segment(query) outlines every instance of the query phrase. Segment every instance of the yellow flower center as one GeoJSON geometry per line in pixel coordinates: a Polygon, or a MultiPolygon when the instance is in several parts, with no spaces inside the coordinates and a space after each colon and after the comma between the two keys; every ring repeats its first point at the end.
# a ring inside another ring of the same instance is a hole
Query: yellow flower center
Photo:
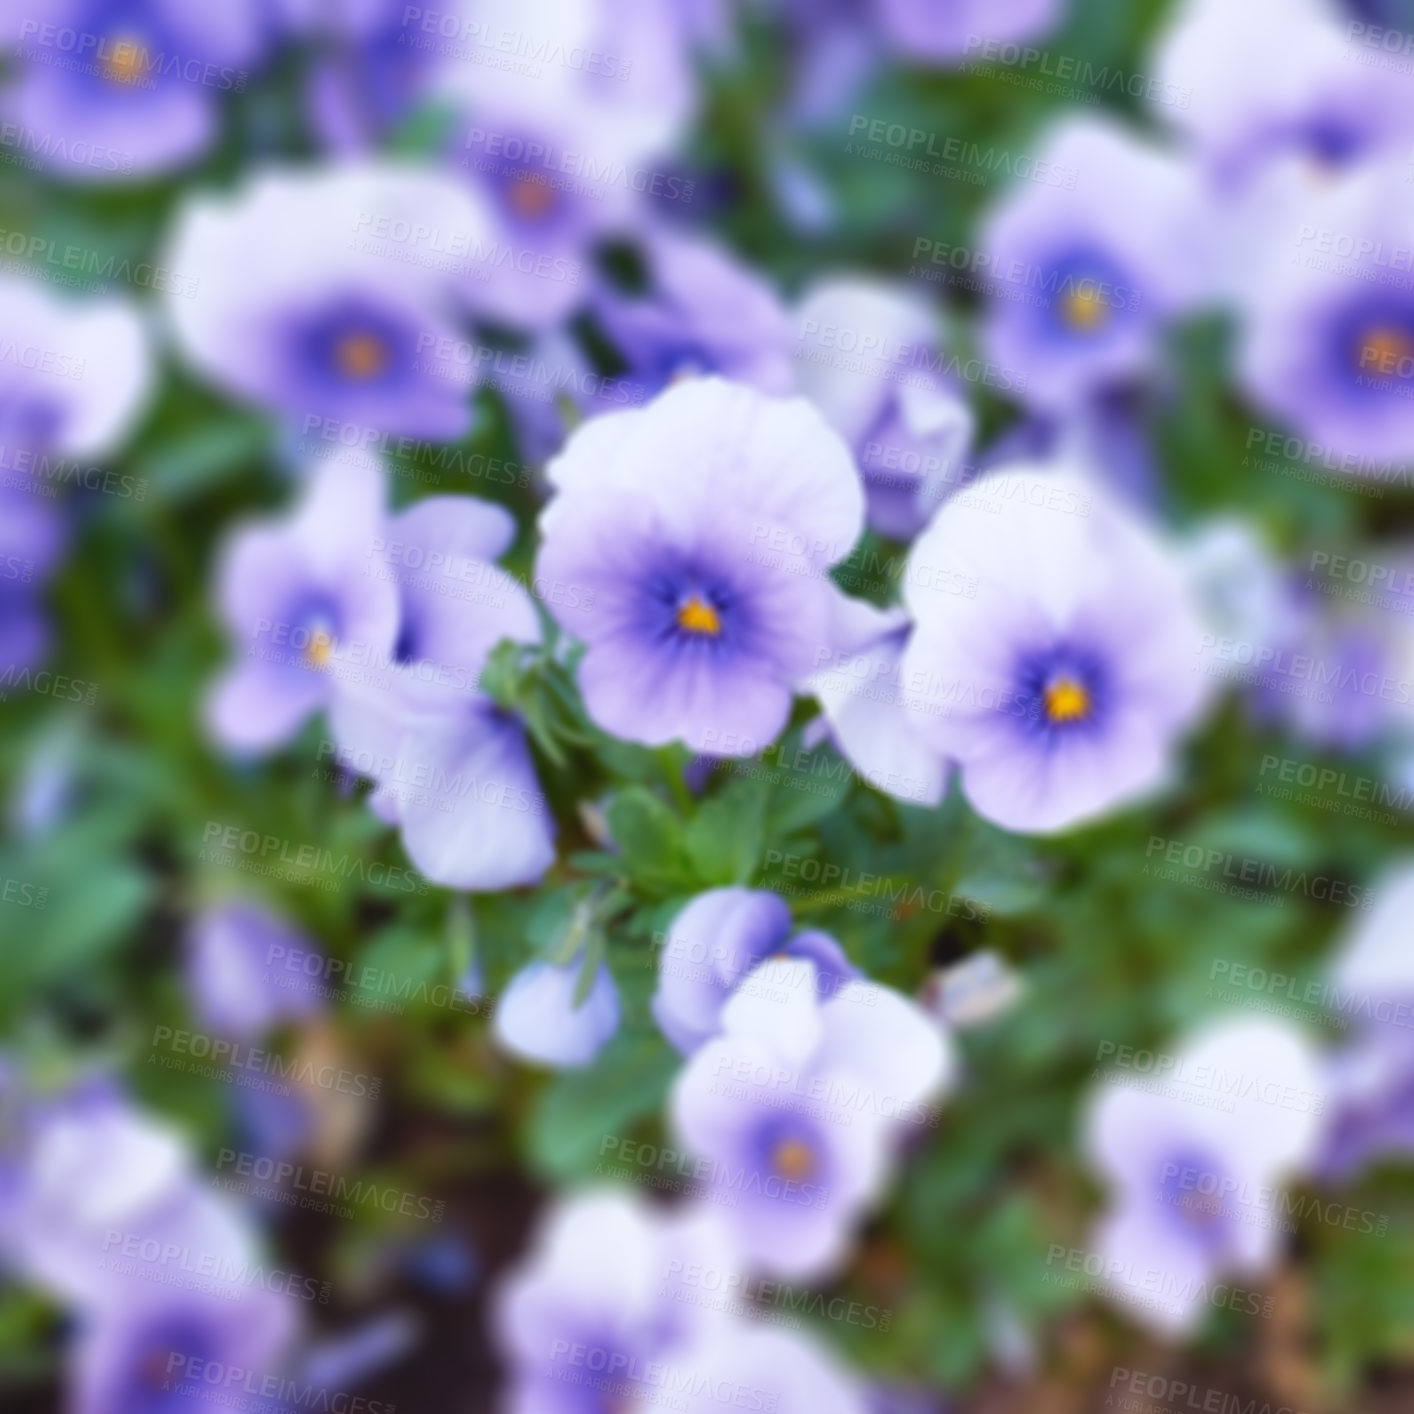
{"type": "Polygon", "coordinates": [[[778,1143],[772,1153],[772,1166],[781,1177],[790,1180],[799,1181],[809,1177],[816,1167],[816,1157],[810,1146],[800,1139],[788,1139],[778,1143]]]}
{"type": "Polygon", "coordinates": [[[124,86],[137,84],[144,77],[145,57],[141,43],[136,38],[119,38],[109,49],[101,63],[102,76],[110,83],[124,86]]]}
{"type": "Polygon", "coordinates": [[[305,658],[308,666],[317,670],[325,667],[332,655],[335,646],[333,636],[323,629],[314,631],[305,650],[305,658]]]}
{"type": "Polygon", "coordinates": [[[388,351],[383,341],[375,335],[367,333],[353,333],[341,338],[335,348],[335,361],[341,373],[354,380],[365,381],[377,376],[385,369],[388,361],[388,351]]]}
{"type": "Polygon", "coordinates": [[[1108,319],[1108,308],[1097,292],[1089,289],[1077,289],[1065,295],[1063,307],[1064,317],[1072,328],[1086,332],[1096,329],[1108,319]]]}
{"type": "Polygon", "coordinates": [[[1044,692],[1045,711],[1050,721],[1057,723],[1084,719],[1089,713],[1091,705],[1090,695],[1082,684],[1069,677],[1060,677],[1048,684],[1044,692]]]}
{"type": "Polygon", "coordinates": [[[1365,334],[1359,350],[1359,364],[1361,369],[1369,373],[1408,377],[1414,374],[1414,341],[1400,330],[1377,325],[1365,334]]]}
{"type": "Polygon", "coordinates": [[[721,630],[721,620],[715,608],[700,596],[692,595],[678,608],[676,620],[679,627],[690,633],[717,636],[721,630]]]}
{"type": "Polygon", "coordinates": [[[530,177],[518,177],[509,187],[509,201],[514,211],[520,216],[530,220],[536,220],[545,216],[553,205],[555,194],[553,188],[546,182],[538,181],[530,177]]]}

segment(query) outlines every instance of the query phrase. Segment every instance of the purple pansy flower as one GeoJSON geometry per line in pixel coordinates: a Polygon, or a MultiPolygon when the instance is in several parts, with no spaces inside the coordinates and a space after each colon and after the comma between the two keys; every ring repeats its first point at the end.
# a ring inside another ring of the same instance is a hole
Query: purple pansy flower
{"type": "MultiPolygon", "coordinates": [[[[73,1414],[196,1414],[210,1409],[214,1376],[237,1370],[258,1382],[279,1380],[297,1330],[293,1298],[253,1282],[227,1295],[198,1294],[136,1281],[131,1292],[82,1324],[76,1336],[70,1404],[73,1414]]],[[[250,1253],[230,1252],[221,1255],[237,1265],[255,1260],[250,1253]]]]}
{"type": "Polygon", "coordinates": [[[519,971],[511,980],[496,1007],[493,1022],[494,1033],[503,1047],[522,1058],[557,1068],[577,1068],[589,1065],[618,1030],[620,1015],[618,991],[607,966],[600,962],[583,1001],[575,1001],[583,969],[579,958],[564,964],[534,962],[519,971]]]}
{"type": "Polygon", "coordinates": [[[479,690],[480,675],[490,650],[503,639],[526,644],[538,642],[541,625],[525,588],[493,563],[514,539],[515,523],[505,510],[473,497],[429,497],[389,520],[364,544],[365,572],[396,583],[399,623],[391,671],[340,682],[332,716],[339,765],[372,778],[379,786],[370,802],[383,819],[400,826],[406,850],[427,878],[453,888],[492,890],[537,882],[554,859],[554,820],[538,783],[522,722],[479,690]]]}
{"type": "Polygon", "coordinates": [[[1414,1152],[1414,1047],[1408,1018],[1414,1014],[1414,966],[1408,944],[1410,910],[1414,905],[1414,867],[1406,861],[1372,885],[1373,907],[1346,936],[1331,971],[1331,1009],[1354,1020],[1348,1042],[1329,1061],[1328,1082],[1335,1095],[1334,1111],[1321,1168],[1331,1178],[1345,1181],[1368,1164],[1390,1155],[1406,1159],[1414,1152]]]}
{"type": "Polygon", "coordinates": [[[821,1005],[813,961],[783,958],[764,962],[720,1010],[721,1034],[701,1044],[675,1082],[670,1105],[674,1130],[681,1143],[708,1168],[705,1182],[723,1203],[722,1212],[745,1256],[755,1266],[790,1275],[818,1274],[834,1267],[846,1249],[852,1224],[882,1191],[900,1123],[918,1120],[950,1071],[950,1052],[940,1029],[909,1000],[866,981],[851,981],[821,1005]]]}
{"type": "Polygon", "coordinates": [[[959,762],[963,790],[977,812],[1007,829],[1044,834],[1087,821],[1159,786],[1167,775],[1178,736],[1194,722],[1208,694],[1199,653],[1204,639],[1180,565],[1142,522],[1078,471],[1022,465],[992,471],[947,504],[914,545],[903,593],[915,625],[900,662],[904,701],[918,735],[938,753],[959,762]],[[941,591],[930,569],[942,564],[977,587],[973,596],[941,591]]]}
{"type": "Polygon", "coordinates": [[[1308,439],[1332,450],[1351,474],[1376,477],[1414,454],[1414,276],[1390,276],[1387,267],[1407,241],[1414,204],[1403,161],[1364,166],[1309,196],[1281,222],[1284,234],[1272,237],[1272,254],[1243,294],[1244,333],[1239,358],[1239,377],[1249,396],[1308,439]],[[1332,254],[1319,254],[1328,236],[1332,254]]]}
{"type": "Polygon", "coordinates": [[[1316,1052],[1294,1027],[1266,1018],[1218,1021],[1188,1039],[1173,1057],[1162,1091],[1147,1087],[1139,1080],[1109,1084],[1093,1100],[1086,1122],[1086,1145],[1092,1164],[1105,1178],[1112,1201],[1091,1246],[1105,1265],[1110,1292],[1138,1318],[1171,1335],[1188,1334],[1202,1318],[1208,1285],[1226,1272],[1257,1273],[1271,1265],[1281,1239],[1278,1229],[1263,1221],[1263,1199],[1281,1178],[1303,1171],[1315,1154],[1321,1133],[1322,1083],[1316,1052]],[[1221,1107],[1213,1102],[1217,1093],[1229,1097],[1221,1107]]]}
{"type": "Polygon", "coordinates": [[[1335,171],[1369,159],[1382,150],[1403,149],[1414,134],[1413,83],[1393,66],[1365,63],[1333,5],[1323,0],[1247,0],[1239,6],[1220,0],[1185,0],[1159,38],[1152,69],[1168,98],[1161,112],[1188,135],[1222,189],[1240,188],[1272,164],[1295,157],[1310,175],[1335,171]],[[1263,63],[1275,35],[1281,35],[1281,64],[1263,63]]]}
{"type": "Polygon", "coordinates": [[[795,686],[812,668],[837,592],[826,577],[828,567],[846,555],[861,531],[863,497],[846,447],[818,413],[802,400],[775,401],[745,387],[706,377],[675,386],[642,410],[604,415],[582,424],[547,471],[557,493],[541,516],[544,539],[536,570],[545,579],[579,587],[578,601],[551,606],[563,627],[587,645],[578,676],[589,713],[602,728],[628,739],[656,746],[675,740],[721,755],[751,755],[785,726],[795,686]]]}
{"type": "Polygon", "coordinates": [[[0,343],[7,352],[0,370],[0,669],[22,670],[44,657],[50,634],[40,600],[43,589],[63,550],[67,529],[53,494],[72,472],[77,458],[95,456],[120,442],[145,401],[151,384],[151,359],[145,332],[137,315],[127,304],[111,299],[83,305],[57,299],[33,281],[16,276],[0,279],[0,343]]]}
{"type": "Polygon", "coordinates": [[[644,240],[648,285],[644,293],[633,297],[617,294],[603,295],[595,307],[604,329],[628,367],[625,376],[656,394],[681,378],[714,373],[771,394],[786,395],[794,390],[787,315],[772,287],[720,247],[697,238],[657,229],[644,240]]]}
{"type": "Polygon", "coordinates": [[[410,7],[401,0],[274,0],[286,29],[313,46],[313,67],[307,83],[306,99],[311,122],[326,146],[339,151],[357,151],[371,148],[411,112],[434,70],[434,53],[410,44],[405,16],[419,7],[410,7]]]}
{"type": "Polygon", "coordinates": [[[813,979],[826,997],[860,976],[833,938],[814,929],[792,934],[793,924],[788,906],[780,896],[769,891],[730,887],[710,890],[695,897],[674,919],[663,945],[652,1012],[664,1034],[683,1054],[689,1054],[719,1032],[722,1007],[762,961],[774,957],[807,958],[815,963],[813,979]]]}
{"type": "Polygon", "coordinates": [[[900,539],[911,538],[961,480],[974,428],[974,418],[954,383],[933,366],[941,363],[938,331],[930,310],[916,298],[879,281],[842,277],[822,281],[807,291],[796,310],[798,368],[801,391],[813,400],[854,451],[864,479],[869,524],[881,533],[900,539]],[[896,377],[900,365],[913,369],[905,378],[896,377]]]}
{"type": "Polygon", "coordinates": [[[372,161],[339,165],[316,172],[266,169],[230,195],[195,197],[181,214],[164,262],[189,285],[168,298],[168,312],[180,350],[203,374],[231,393],[279,413],[300,432],[327,423],[445,441],[464,434],[470,423],[469,374],[456,357],[465,342],[453,317],[464,301],[470,261],[445,258],[444,251],[470,252],[486,249],[488,220],[468,191],[449,176],[372,161]]]}
{"type": "Polygon", "coordinates": [[[370,550],[383,531],[383,477],[377,470],[328,462],[312,473],[304,498],[292,514],[238,530],[228,539],[217,571],[217,605],[238,656],[215,684],[207,703],[207,724],[217,741],[232,750],[252,752],[273,749],[288,739],[309,715],[329,704],[335,675],[388,667],[396,642],[400,615],[395,585],[369,572],[370,550]]]}
{"type": "Polygon", "coordinates": [[[576,1414],[617,1404],[624,1389],[639,1385],[646,1393],[666,1365],[677,1366],[696,1345],[703,1329],[722,1318],[705,1307],[679,1297],[687,1267],[705,1268],[729,1258],[712,1215],[701,1210],[670,1217],[632,1194],[599,1190],[560,1201],[541,1228],[533,1254],[497,1290],[494,1317],[497,1340],[512,1369],[508,1408],[516,1414],[576,1414]]]}
{"type": "Polygon", "coordinates": [[[195,159],[214,142],[222,99],[247,87],[248,68],[259,59],[268,37],[259,0],[231,0],[212,11],[195,11],[181,0],[53,0],[41,8],[9,0],[0,10],[0,38],[14,43],[20,72],[3,101],[8,117],[32,136],[52,175],[77,181],[109,182],[158,174],[195,159]]]}
{"type": "Polygon", "coordinates": [[[459,0],[440,11],[427,9],[408,22],[409,44],[429,44],[441,60],[436,92],[460,104],[475,120],[495,114],[495,123],[552,112],[565,116],[573,159],[563,169],[569,176],[609,172],[615,185],[626,185],[654,159],[677,146],[697,105],[689,30],[674,0],[459,0]]]}
{"type": "Polygon", "coordinates": [[[245,1040],[253,1040],[282,1020],[308,1018],[322,1010],[317,988],[323,974],[323,957],[307,938],[272,910],[252,899],[233,899],[205,909],[193,921],[187,941],[186,976],[194,1010],[203,1024],[220,1035],[245,1040]],[[302,965],[307,961],[316,964],[312,973],[302,965]]]}
{"type": "Polygon", "coordinates": [[[104,1235],[115,1229],[146,1231],[182,1202],[194,1184],[189,1148],[174,1130],[137,1110],[113,1083],[98,1079],[85,1081],[56,1098],[21,1097],[0,1224],[0,1238],[7,1255],[24,1275],[73,1304],[86,1307],[97,1301],[106,1286],[101,1280],[104,1235]]]}
{"type": "Polygon", "coordinates": [[[991,288],[984,335],[987,351],[1030,402],[1044,409],[1069,409],[1080,396],[1142,377],[1156,362],[1160,332],[1167,320],[1190,307],[1206,290],[1210,277],[1196,251],[1201,250],[1196,178],[1181,159],[1139,138],[1115,121],[1086,116],[1062,120],[1050,133],[1037,159],[1067,177],[1062,185],[1019,184],[987,219],[977,245],[986,255],[991,288]],[[1112,203],[1123,194],[1127,219],[1112,220],[1112,203]]]}

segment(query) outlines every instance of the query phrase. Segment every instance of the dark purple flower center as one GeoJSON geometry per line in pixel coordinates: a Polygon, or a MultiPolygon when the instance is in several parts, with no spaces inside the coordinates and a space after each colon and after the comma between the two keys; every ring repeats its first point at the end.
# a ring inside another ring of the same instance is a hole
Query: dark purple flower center
{"type": "Polygon", "coordinates": [[[1184,1149],[1169,1155],[1161,1170],[1159,1198],[1166,1218],[1188,1238],[1215,1257],[1229,1246],[1233,1219],[1226,1194],[1232,1191],[1225,1165],[1213,1155],[1200,1149],[1184,1149]]]}
{"type": "Polygon", "coordinates": [[[1105,664],[1098,654],[1070,645],[1058,645],[1047,649],[1023,654],[1017,666],[1017,696],[1028,730],[1047,739],[1059,739],[1074,732],[1093,729],[1101,724],[1106,713],[1109,675],[1105,664]]]}
{"type": "Polygon", "coordinates": [[[1053,333],[1068,342],[1090,342],[1107,335],[1122,319],[1135,294],[1126,272],[1105,252],[1097,248],[1082,248],[1065,253],[1036,275],[1038,282],[1050,298],[1047,314],[1053,333]]]}

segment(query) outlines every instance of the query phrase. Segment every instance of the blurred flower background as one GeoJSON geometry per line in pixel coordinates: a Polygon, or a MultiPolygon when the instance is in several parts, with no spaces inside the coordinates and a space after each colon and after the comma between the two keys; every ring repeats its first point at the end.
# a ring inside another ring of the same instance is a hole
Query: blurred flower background
{"type": "Polygon", "coordinates": [[[1395,1411],[1414,1389],[1414,9],[1392,0],[275,0],[0,0],[0,1388],[13,1411],[694,1411],[1395,1411]]]}

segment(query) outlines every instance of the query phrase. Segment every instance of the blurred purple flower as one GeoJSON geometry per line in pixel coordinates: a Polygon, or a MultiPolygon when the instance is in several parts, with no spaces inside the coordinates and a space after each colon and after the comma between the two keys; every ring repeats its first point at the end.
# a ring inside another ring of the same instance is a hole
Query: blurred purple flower
{"type": "Polygon", "coordinates": [[[493,890],[537,882],[554,859],[554,821],[538,782],[521,721],[479,690],[480,677],[490,651],[502,640],[533,645],[540,639],[540,622],[525,588],[493,563],[508,547],[516,531],[513,519],[500,507],[469,497],[428,497],[388,521],[376,540],[381,554],[365,568],[396,583],[400,618],[392,670],[339,683],[332,715],[339,762],[378,783],[371,805],[384,820],[400,826],[406,850],[427,878],[453,888],[493,890]]]}
{"type": "Polygon", "coordinates": [[[245,90],[249,66],[257,62],[268,39],[261,0],[226,0],[212,11],[195,11],[182,0],[50,0],[43,8],[9,0],[0,9],[0,40],[13,42],[20,62],[13,89],[2,98],[7,116],[34,135],[52,176],[82,182],[110,182],[154,176],[196,159],[211,145],[217,133],[219,108],[228,94],[245,90]]]}
{"type": "Polygon", "coordinates": [[[711,1216],[698,1210],[672,1217],[631,1194],[597,1191],[560,1200],[545,1220],[531,1255],[498,1289],[493,1318],[497,1340],[511,1367],[508,1409],[515,1414],[577,1414],[619,1403],[625,1389],[651,1394],[665,1367],[684,1368],[703,1330],[722,1319],[707,1308],[679,1298],[684,1270],[731,1260],[711,1216]]]}
{"type": "Polygon", "coordinates": [[[1266,1018],[1216,1021],[1185,1040],[1166,1071],[1162,1090],[1138,1076],[1106,1084],[1093,1099],[1086,1121],[1085,1141],[1092,1165],[1105,1177],[1111,1201],[1090,1248],[1105,1265],[1110,1291],[1139,1319],[1172,1337],[1191,1333],[1202,1318],[1211,1282],[1225,1273],[1256,1274],[1271,1266],[1281,1241],[1279,1229],[1264,1221],[1263,1201],[1282,1178],[1304,1171],[1317,1151],[1321,1129],[1322,1081],[1316,1052],[1294,1027],[1266,1018]],[[1213,1102],[1218,1093],[1229,1097],[1221,1108],[1213,1102]]]}
{"type": "Polygon", "coordinates": [[[1331,970],[1332,1009],[1353,1022],[1347,1041],[1328,1062],[1327,1080],[1335,1096],[1334,1112],[1321,1165],[1324,1175],[1345,1182],[1369,1164],[1391,1156],[1407,1161],[1414,1152],[1414,985],[1414,961],[1408,944],[1410,911],[1414,904],[1414,866],[1406,861],[1373,883],[1374,907],[1346,934],[1331,970]]]}
{"type": "Polygon", "coordinates": [[[146,400],[153,375],[146,333],[135,311],[114,299],[79,305],[57,299],[28,279],[0,277],[0,344],[8,351],[0,376],[0,671],[26,669],[46,654],[50,633],[41,602],[44,586],[62,554],[67,531],[54,493],[78,468],[76,458],[94,456],[119,443],[146,400]]]}
{"type": "Polygon", "coordinates": [[[644,238],[649,284],[643,295],[601,294],[596,307],[603,328],[628,367],[624,376],[645,386],[652,396],[685,377],[715,373],[777,396],[793,392],[794,378],[789,346],[790,328],[785,311],[771,286],[722,248],[701,239],[658,229],[644,238]]]}
{"type": "Polygon", "coordinates": [[[1044,834],[1087,821],[1161,785],[1168,773],[1177,737],[1194,723],[1208,695],[1198,615],[1178,561],[1142,522],[1076,470],[1020,465],[993,471],[948,503],[914,545],[903,593],[915,625],[900,662],[904,701],[918,735],[937,752],[959,762],[963,790],[978,813],[1007,829],[1044,834]],[[939,587],[936,568],[943,565],[976,589],[971,596],[939,587]]]}
{"type": "Polygon", "coordinates": [[[1185,0],[1160,36],[1152,68],[1167,97],[1161,112],[1190,138],[1222,190],[1241,188],[1273,163],[1295,157],[1311,176],[1327,174],[1367,160],[1382,150],[1405,149],[1414,133],[1414,83],[1391,67],[1361,63],[1358,47],[1328,0],[1246,0],[1237,6],[1225,0],[1185,0]],[[1275,36],[1280,36],[1281,64],[1265,63],[1275,36]]]}
{"type": "Polygon", "coordinates": [[[955,384],[940,372],[939,333],[932,312],[915,296],[870,278],[838,277],[821,281],[808,290],[795,311],[800,390],[812,400],[854,451],[863,475],[869,525],[881,533],[903,541],[912,537],[962,481],[975,419],[955,384]],[[902,379],[897,376],[901,365],[917,370],[902,379]]]}
{"type": "Polygon", "coordinates": [[[719,1033],[722,1006],[754,968],[769,957],[809,958],[817,966],[813,977],[823,996],[829,997],[860,975],[832,937],[812,929],[791,936],[793,924],[788,906],[780,896],[769,891],[732,887],[709,890],[695,897],[677,915],[669,929],[660,955],[657,988],[650,1007],[663,1034],[686,1055],[719,1033]]]}
{"type": "Polygon", "coordinates": [[[942,1031],[920,1009],[896,993],[863,980],[850,982],[821,1005],[813,961],[783,958],[763,963],[725,1004],[720,1014],[721,1034],[700,1045],[676,1080],[671,1097],[671,1119],[678,1139],[707,1169],[704,1181],[750,1265],[789,1275],[815,1275],[833,1269],[847,1249],[851,1225],[880,1194],[887,1178],[890,1153],[902,1124],[923,1121],[925,1102],[942,1088],[952,1067],[942,1031]]]}
{"type": "Polygon", "coordinates": [[[266,168],[231,194],[192,197],[180,214],[164,260],[189,286],[169,294],[168,313],[180,350],[203,374],[230,393],[277,412],[306,435],[316,426],[446,440],[462,435],[470,425],[468,392],[474,377],[469,347],[453,317],[478,287],[476,259],[444,259],[444,249],[483,253],[488,247],[488,219],[469,192],[449,176],[380,162],[353,162],[316,171],[266,168]]]}
{"type": "Polygon", "coordinates": [[[256,752],[273,749],[288,740],[310,714],[330,704],[335,674],[388,666],[398,634],[398,596],[394,584],[368,571],[384,529],[382,472],[330,462],[313,471],[302,501],[291,514],[238,529],[227,540],[217,571],[217,606],[238,656],[214,685],[207,703],[207,726],[219,743],[235,751],[256,752]]]}
{"type": "Polygon", "coordinates": [[[116,1229],[148,1231],[183,1203],[194,1182],[188,1146],[176,1132],[136,1109],[117,1086],[105,1079],[85,1080],[57,1097],[15,1096],[16,1119],[9,1137],[5,1202],[0,1205],[0,1248],[25,1276],[57,1294],[68,1303],[86,1308],[99,1300],[105,1288],[103,1258],[105,1235],[116,1229]]]}
{"type": "Polygon", "coordinates": [[[1242,297],[1243,334],[1238,377],[1252,399],[1336,458],[1349,474],[1376,479],[1414,454],[1414,279],[1389,279],[1386,268],[1407,241],[1414,204],[1403,161],[1365,166],[1311,194],[1282,220],[1280,238],[1273,234],[1270,257],[1242,297]],[[1319,255],[1324,233],[1342,247],[1339,257],[1319,255]]]}
{"type": "Polygon", "coordinates": [[[493,1019],[493,1031],[500,1044],[517,1056],[555,1068],[578,1068],[589,1065],[618,1030],[620,1017],[618,993],[612,975],[601,961],[585,998],[576,1004],[575,998],[583,970],[580,958],[563,965],[535,961],[515,974],[498,1002],[493,1019]]]}
{"type": "Polygon", "coordinates": [[[1085,116],[1062,119],[1050,132],[1036,160],[1057,175],[1060,185],[1025,183],[1013,188],[986,220],[977,245],[987,258],[989,309],[983,333],[988,354],[1027,401],[1045,409],[1068,410],[1085,394],[1144,377],[1155,363],[1162,326],[1210,291],[1213,276],[1200,254],[1201,213],[1196,177],[1181,159],[1142,140],[1114,120],[1085,116]],[[1125,219],[1113,219],[1118,201],[1123,203],[1125,219]]]}
{"type": "Polygon", "coordinates": [[[794,687],[810,671],[825,635],[835,590],[825,572],[848,553],[862,527],[863,498],[846,447],[804,400],[775,401],[745,387],[706,377],[676,385],[644,409],[604,415],[582,424],[547,471],[557,493],[542,514],[543,542],[536,570],[544,579],[578,587],[578,600],[551,606],[562,626],[588,645],[578,675],[589,713],[605,731],[653,746],[676,740],[725,756],[751,755],[785,726],[794,687]]]}
{"type": "Polygon", "coordinates": [[[429,82],[434,66],[433,52],[410,45],[405,15],[421,11],[399,0],[273,0],[289,33],[312,45],[313,62],[306,93],[310,121],[327,148],[349,153],[372,148],[410,114],[429,82]]]}
{"type": "Polygon", "coordinates": [[[236,899],[208,907],[194,917],[187,940],[186,977],[194,1011],[204,1025],[220,1035],[243,1040],[253,1040],[282,1020],[316,1016],[323,1007],[316,989],[322,977],[324,958],[307,938],[269,908],[252,899],[236,899]],[[301,966],[291,966],[306,959],[319,965],[313,976],[301,966]]]}

